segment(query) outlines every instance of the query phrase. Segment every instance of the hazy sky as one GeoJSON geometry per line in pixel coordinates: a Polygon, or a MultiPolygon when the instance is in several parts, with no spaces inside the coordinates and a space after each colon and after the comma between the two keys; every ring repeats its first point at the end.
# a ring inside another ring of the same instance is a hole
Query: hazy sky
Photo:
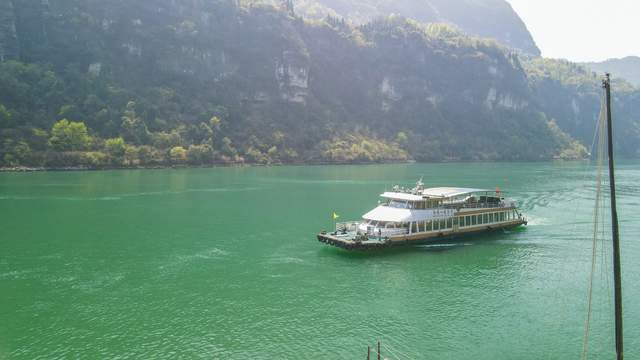
{"type": "Polygon", "coordinates": [[[614,57],[622,57],[632,55],[640,56],[640,0],[508,0],[523,20],[532,34],[544,57],[563,58],[575,61],[599,61],[614,57]]]}

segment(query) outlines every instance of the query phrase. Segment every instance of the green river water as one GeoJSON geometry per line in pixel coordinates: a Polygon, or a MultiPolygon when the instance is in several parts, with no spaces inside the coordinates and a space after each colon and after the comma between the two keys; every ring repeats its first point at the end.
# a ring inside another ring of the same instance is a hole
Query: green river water
{"type": "MultiPolygon", "coordinates": [[[[584,162],[550,163],[409,164],[353,166],[262,167],[88,172],[0,173],[0,359],[107,358],[165,359],[184,358],[233,359],[365,359],[367,346],[381,339],[383,355],[391,359],[577,359],[581,356],[591,255],[592,217],[595,193],[595,168],[584,162]],[[350,253],[319,243],[314,237],[319,230],[332,228],[331,213],[336,210],[343,220],[356,219],[377,204],[378,195],[395,183],[410,185],[423,175],[427,186],[499,187],[518,202],[529,221],[527,228],[437,245],[374,253],[350,253]]],[[[618,168],[619,213],[621,226],[626,359],[640,359],[640,161],[621,161],[618,168]]],[[[606,247],[599,249],[594,289],[590,358],[605,359],[613,356],[613,331],[610,268],[610,228],[605,229],[606,247]]]]}

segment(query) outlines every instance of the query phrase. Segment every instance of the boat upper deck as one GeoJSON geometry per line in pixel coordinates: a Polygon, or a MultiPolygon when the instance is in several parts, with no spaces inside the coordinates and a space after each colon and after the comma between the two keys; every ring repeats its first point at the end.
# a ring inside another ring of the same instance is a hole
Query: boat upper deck
{"type": "Polygon", "coordinates": [[[380,195],[381,197],[394,200],[415,201],[419,201],[427,199],[452,199],[476,193],[493,193],[493,191],[484,189],[468,188],[447,187],[421,188],[420,183],[415,188],[408,190],[395,186],[393,191],[384,193],[380,195]]]}
{"type": "Polygon", "coordinates": [[[412,189],[406,189],[395,186],[392,192],[384,192],[381,196],[385,201],[375,208],[363,215],[363,220],[394,222],[407,222],[431,219],[449,218],[462,211],[473,211],[485,209],[491,209],[510,208],[516,206],[512,201],[502,198],[499,189],[495,191],[475,188],[445,187],[423,188],[422,182],[418,182],[417,186],[412,189]]]}
{"type": "Polygon", "coordinates": [[[393,191],[387,191],[380,195],[386,201],[380,205],[395,208],[417,210],[433,209],[452,208],[458,209],[463,208],[469,208],[504,207],[508,201],[501,197],[500,190],[492,191],[484,189],[472,188],[444,187],[422,188],[420,181],[414,189],[406,189],[395,186],[393,191]]]}

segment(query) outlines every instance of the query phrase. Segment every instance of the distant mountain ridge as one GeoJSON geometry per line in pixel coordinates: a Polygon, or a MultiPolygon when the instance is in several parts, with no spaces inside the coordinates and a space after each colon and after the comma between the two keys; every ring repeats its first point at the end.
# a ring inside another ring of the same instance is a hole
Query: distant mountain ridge
{"type": "Polygon", "coordinates": [[[470,35],[488,38],[493,38],[505,45],[531,55],[540,56],[540,51],[525,24],[507,1],[503,0],[299,0],[294,3],[296,12],[306,17],[320,19],[328,15],[342,17],[350,20],[357,24],[363,24],[378,18],[394,14],[417,20],[424,23],[451,23],[470,35]]]}
{"type": "Polygon", "coordinates": [[[625,79],[635,86],[640,88],[640,57],[636,56],[629,56],[622,58],[614,58],[599,62],[586,62],[581,64],[599,73],[609,72],[615,77],[623,78],[625,79]]]}

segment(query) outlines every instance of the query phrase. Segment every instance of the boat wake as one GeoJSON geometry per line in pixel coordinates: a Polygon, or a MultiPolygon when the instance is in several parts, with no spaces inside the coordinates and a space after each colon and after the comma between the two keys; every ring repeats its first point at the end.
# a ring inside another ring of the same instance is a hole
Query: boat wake
{"type": "Polygon", "coordinates": [[[230,253],[227,251],[217,248],[210,249],[191,254],[183,255],[174,255],[171,261],[158,267],[158,269],[165,273],[169,273],[178,272],[183,268],[189,264],[195,261],[204,260],[220,260],[224,259],[228,257],[230,253]]]}
{"type": "Polygon", "coordinates": [[[475,244],[469,243],[441,243],[443,244],[439,244],[419,245],[415,247],[426,251],[433,252],[443,252],[474,245],[475,244]]]}
{"type": "Polygon", "coordinates": [[[269,265],[270,264],[301,264],[305,262],[303,259],[294,257],[273,257],[268,260],[269,265]]]}

